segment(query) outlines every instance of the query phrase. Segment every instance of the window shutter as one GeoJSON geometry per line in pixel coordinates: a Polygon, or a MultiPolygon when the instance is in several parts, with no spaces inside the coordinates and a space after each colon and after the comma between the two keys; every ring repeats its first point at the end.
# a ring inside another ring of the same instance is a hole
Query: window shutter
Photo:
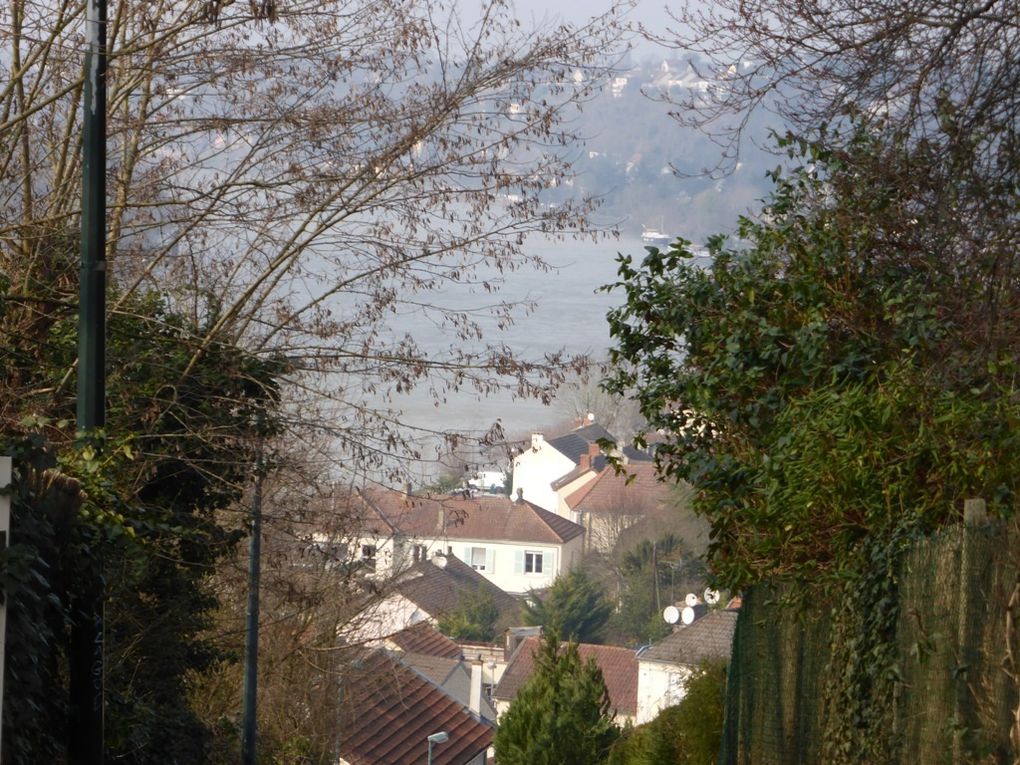
{"type": "Polygon", "coordinates": [[[560,573],[557,567],[557,549],[545,551],[543,563],[543,573],[555,577],[559,575],[560,573]]]}
{"type": "Polygon", "coordinates": [[[516,550],[515,553],[514,574],[524,574],[524,550],[516,550]]]}
{"type": "Polygon", "coordinates": [[[490,573],[494,573],[494,568],[495,548],[488,548],[486,556],[486,572],[490,573]]]}
{"type": "Polygon", "coordinates": [[[461,556],[461,560],[465,563],[470,566],[472,565],[472,555],[471,553],[472,549],[469,545],[462,548],[461,556]]]}

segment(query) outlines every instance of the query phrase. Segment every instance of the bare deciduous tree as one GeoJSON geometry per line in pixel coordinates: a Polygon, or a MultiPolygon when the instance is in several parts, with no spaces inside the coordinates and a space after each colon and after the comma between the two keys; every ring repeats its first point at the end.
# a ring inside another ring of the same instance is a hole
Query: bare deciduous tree
{"type": "MultiPolygon", "coordinates": [[[[481,339],[486,330],[508,325],[518,307],[499,298],[499,285],[515,268],[545,266],[522,247],[531,232],[568,234],[586,231],[591,199],[553,208],[541,204],[539,193],[569,172],[563,148],[573,140],[568,113],[591,93],[609,68],[618,33],[615,10],[580,26],[526,31],[502,0],[466,10],[444,0],[422,3],[406,0],[253,4],[192,0],[181,3],[117,4],[110,12],[108,255],[114,277],[113,312],[140,290],[156,290],[190,313],[201,330],[192,340],[195,359],[216,342],[230,342],[286,359],[294,374],[295,415],[329,430],[336,444],[358,463],[378,463],[384,453],[416,449],[404,442],[384,401],[429,379],[434,397],[465,386],[485,393],[508,384],[519,394],[547,396],[566,359],[519,360],[481,339]],[[422,347],[422,332],[445,339],[422,347]]],[[[69,0],[16,0],[0,13],[0,127],[0,268],[23,288],[50,267],[46,244],[55,233],[77,230],[79,211],[81,77],[83,5],[69,0]]]]}
{"type": "Polygon", "coordinates": [[[759,106],[774,109],[786,122],[805,134],[854,110],[885,118],[916,138],[940,139],[935,130],[951,109],[959,130],[986,129],[994,123],[1016,126],[1020,110],[1020,76],[1016,56],[1020,12],[1007,0],[968,2],[913,0],[816,0],[774,3],[724,0],[709,5],[687,4],[673,16],[678,25],[660,41],[704,55],[720,85],[683,102],[676,117],[690,124],[709,126],[714,122],[729,149],[735,149],[742,120],[729,120],[759,106]]]}

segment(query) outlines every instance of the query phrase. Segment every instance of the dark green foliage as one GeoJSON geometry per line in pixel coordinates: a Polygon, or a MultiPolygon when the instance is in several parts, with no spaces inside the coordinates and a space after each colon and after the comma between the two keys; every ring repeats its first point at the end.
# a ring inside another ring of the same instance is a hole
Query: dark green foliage
{"type": "Polygon", "coordinates": [[[679,704],[664,710],[651,722],[625,732],[613,750],[607,765],[716,765],[722,740],[724,701],[727,669],[725,662],[711,661],[696,669],[686,682],[686,694],[679,704]]]}
{"type": "Polygon", "coordinates": [[[477,591],[468,593],[462,596],[456,610],[439,618],[437,626],[442,633],[455,640],[480,641],[489,642],[496,638],[496,624],[499,618],[499,610],[492,595],[481,587],[477,591]]]}
{"type": "Polygon", "coordinates": [[[618,611],[612,615],[609,626],[613,642],[635,644],[652,642],[668,634],[669,628],[662,616],[663,609],[692,590],[700,590],[704,585],[704,567],[702,562],[690,554],[685,544],[675,535],[667,534],[653,541],[643,540],[620,554],[618,569],[622,584],[618,611]]]}
{"type": "Polygon", "coordinates": [[[597,584],[580,568],[575,568],[558,577],[546,593],[540,597],[534,593],[524,605],[523,616],[525,624],[545,627],[547,631],[556,633],[559,637],[585,643],[600,643],[604,638],[606,626],[613,610],[612,604],[607,601],[597,584]]]}
{"type": "Polygon", "coordinates": [[[905,514],[920,529],[957,521],[964,497],[986,496],[996,514],[1011,513],[1020,478],[1020,408],[1010,391],[1016,365],[1005,328],[1016,323],[1009,311],[992,317],[976,312],[986,283],[975,277],[975,262],[947,269],[942,261],[960,229],[932,209],[903,202],[905,178],[922,189],[955,182],[924,163],[923,151],[885,143],[863,128],[846,153],[836,154],[806,143],[793,146],[808,166],[775,177],[776,189],[758,220],[742,219],[738,232],[746,247],[729,249],[721,237],[710,241],[714,264],[701,269],[684,245],[649,253],[639,265],[624,257],[619,270],[627,304],[610,314],[618,370],[608,386],[617,391],[636,389],[650,427],[670,434],[657,453],[660,467],[668,477],[690,481],[696,489],[696,507],[712,524],[711,564],[725,586],[736,588],[766,576],[817,578],[854,566],[854,550],[866,537],[903,527],[905,514]]]}
{"type": "Polygon", "coordinates": [[[679,704],[663,711],[652,726],[651,752],[654,763],[682,765],[714,765],[718,758],[722,735],[724,700],[727,668],[725,662],[708,662],[699,668],[687,681],[686,695],[679,704]]]}
{"type": "Polygon", "coordinates": [[[4,705],[5,746],[14,763],[58,762],[66,744],[68,625],[75,620],[79,585],[99,571],[105,581],[106,757],[129,763],[205,763],[209,734],[187,703],[187,674],[201,671],[224,655],[205,637],[215,602],[203,586],[208,575],[244,534],[235,522],[225,527],[220,512],[240,500],[250,478],[258,439],[271,434],[280,365],[227,345],[212,344],[201,354],[189,339],[198,329],[156,297],[128,301],[108,324],[108,411],[106,432],[82,442],[73,438],[73,381],[64,389],[52,386],[73,364],[76,352],[74,316],[60,307],[58,286],[35,285],[41,295],[54,298],[56,307],[48,311],[1,296],[0,329],[7,351],[2,362],[10,385],[3,394],[4,451],[15,455],[14,541],[6,574],[12,593],[7,693],[20,703],[4,705]]]}
{"type": "Polygon", "coordinates": [[[54,732],[64,730],[68,708],[66,695],[57,691],[66,679],[60,660],[65,643],[73,586],[83,560],[72,553],[85,542],[74,519],[80,501],[75,480],[44,478],[44,472],[55,465],[53,457],[41,448],[41,439],[35,438],[5,444],[7,453],[16,463],[11,505],[11,544],[4,554],[3,585],[7,608],[4,725],[4,754],[12,763],[58,762],[65,751],[65,740],[54,732]]]}
{"type": "Polygon", "coordinates": [[[554,632],[548,630],[535,657],[535,670],[502,717],[494,739],[497,765],[597,765],[605,760],[610,747],[619,735],[619,729],[613,721],[608,694],[601,671],[592,659],[581,661],[576,642],[572,641],[563,647],[554,632]]]}

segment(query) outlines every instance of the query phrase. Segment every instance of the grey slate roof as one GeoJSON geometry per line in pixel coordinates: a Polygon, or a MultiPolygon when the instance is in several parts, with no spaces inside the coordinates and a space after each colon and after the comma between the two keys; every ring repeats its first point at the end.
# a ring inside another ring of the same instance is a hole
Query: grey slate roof
{"type": "Polygon", "coordinates": [[[729,610],[718,610],[711,612],[662,639],[640,653],[638,657],[639,661],[647,661],[695,666],[708,659],[729,659],[738,612],[729,610]]]}
{"type": "Polygon", "coordinates": [[[580,457],[588,452],[589,445],[601,439],[615,440],[611,433],[599,424],[593,424],[578,429],[557,438],[549,439],[547,443],[570,459],[576,464],[580,462],[580,457]]]}
{"type": "Polygon", "coordinates": [[[435,618],[453,612],[458,608],[461,598],[482,591],[492,596],[500,615],[496,629],[501,629],[519,621],[520,604],[518,600],[497,586],[453,555],[439,556],[414,564],[402,577],[393,589],[435,618]],[[437,559],[445,559],[445,565],[441,567],[436,564],[437,559]]]}

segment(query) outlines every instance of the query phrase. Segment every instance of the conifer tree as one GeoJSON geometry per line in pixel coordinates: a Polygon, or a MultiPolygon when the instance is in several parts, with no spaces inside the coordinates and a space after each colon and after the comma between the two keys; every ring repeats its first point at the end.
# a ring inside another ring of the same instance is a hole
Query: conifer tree
{"type": "Polygon", "coordinates": [[[595,765],[604,761],[612,744],[619,735],[619,728],[614,722],[607,690],[601,670],[592,658],[582,662],[576,642],[572,641],[561,647],[556,630],[547,630],[541,646],[535,656],[535,670],[502,718],[494,740],[497,765],[595,765]]]}
{"type": "Polygon", "coordinates": [[[544,597],[533,596],[531,601],[524,604],[523,615],[526,624],[545,627],[548,631],[556,631],[559,638],[585,642],[598,643],[602,642],[606,625],[612,613],[612,604],[607,601],[596,583],[589,578],[583,570],[576,568],[557,578],[544,597]]]}

